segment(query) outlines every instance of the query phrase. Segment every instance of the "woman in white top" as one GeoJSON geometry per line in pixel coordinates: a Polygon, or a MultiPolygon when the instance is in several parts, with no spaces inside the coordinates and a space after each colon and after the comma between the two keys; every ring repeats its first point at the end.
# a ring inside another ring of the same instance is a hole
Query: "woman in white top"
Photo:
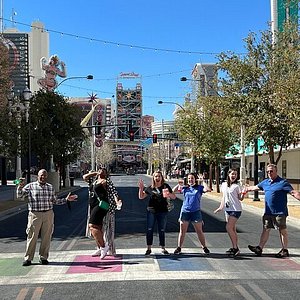
{"type": "Polygon", "coordinates": [[[226,211],[225,212],[225,216],[227,224],[226,225],[226,229],[232,243],[232,248],[231,248],[225,252],[230,255],[237,256],[240,252],[238,246],[238,238],[236,228],[236,223],[241,215],[242,209],[241,201],[242,201],[244,197],[241,186],[238,183],[238,175],[236,169],[229,169],[227,176],[227,181],[222,183],[221,190],[223,195],[221,203],[219,207],[213,212],[216,213],[222,210],[226,211]]]}

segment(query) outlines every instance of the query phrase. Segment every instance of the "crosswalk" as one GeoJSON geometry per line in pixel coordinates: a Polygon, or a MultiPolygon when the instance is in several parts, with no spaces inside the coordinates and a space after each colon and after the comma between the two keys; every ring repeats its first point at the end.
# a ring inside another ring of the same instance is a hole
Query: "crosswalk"
{"type": "Polygon", "coordinates": [[[144,249],[119,249],[117,257],[107,256],[103,261],[96,257],[92,257],[90,251],[57,251],[51,252],[50,265],[40,265],[37,258],[30,267],[23,267],[20,253],[0,253],[0,285],[25,284],[29,282],[33,284],[52,283],[68,283],[100,281],[158,280],[219,279],[290,279],[300,279],[300,249],[290,249],[291,257],[283,259],[276,259],[273,254],[279,249],[265,249],[263,257],[257,257],[245,249],[241,249],[241,255],[236,258],[228,257],[225,253],[225,249],[214,249],[214,253],[207,255],[199,252],[199,248],[184,248],[185,252],[181,255],[162,255],[159,248],[154,248],[151,256],[144,256],[144,249]]]}

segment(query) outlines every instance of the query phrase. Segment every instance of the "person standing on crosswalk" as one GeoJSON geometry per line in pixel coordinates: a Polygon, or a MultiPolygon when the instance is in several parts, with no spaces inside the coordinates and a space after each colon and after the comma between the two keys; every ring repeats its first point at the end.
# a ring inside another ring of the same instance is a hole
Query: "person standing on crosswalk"
{"type": "Polygon", "coordinates": [[[201,210],[201,200],[202,194],[206,192],[210,192],[211,190],[203,180],[203,176],[198,176],[198,180],[202,180],[202,184],[197,183],[197,178],[195,173],[189,173],[187,180],[187,185],[183,187],[183,180],[179,180],[179,183],[173,188],[173,192],[180,192],[184,194],[184,198],[179,218],[180,228],[178,239],[178,247],[175,249],[174,254],[181,254],[181,251],[185,236],[190,222],[192,223],[194,228],[196,232],[200,243],[205,254],[209,254],[210,252],[206,245],[205,236],[203,232],[203,222],[201,210]]]}
{"type": "Polygon", "coordinates": [[[155,171],[152,176],[152,183],[149,187],[145,187],[144,182],[140,179],[138,183],[139,188],[138,195],[139,199],[142,200],[149,197],[148,207],[147,208],[147,230],[146,235],[147,249],[145,253],[146,256],[150,255],[152,251],[153,237],[156,222],[157,222],[159,238],[159,243],[162,250],[162,254],[169,255],[169,252],[165,248],[165,233],[167,221],[168,207],[168,199],[176,199],[176,195],[172,191],[171,187],[166,183],[161,171],[155,171]]]}
{"type": "MultiPolygon", "coordinates": [[[[98,171],[90,172],[83,175],[83,180],[90,182],[89,187],[89,206],[88,227],[91,234],[95,240],[97,248],[92,254],[92,256],[100,256],[100,259],[103,259],[108,253],[110,244],[112,245],[114,234],[115,233],[110,230],[114,231],[114,227],[110,226],[109,240],[105,240],[104,231],[105,233],[104,220],[109,212],[110,208],[115,208],[119,203],[119,205],[123,202],[118,198],[118,194],[111,180],[109,179],[107,171],[105,168],[99,168],[98,171]]],[[[111,249],[112,252],[116,250],[111,249]]]]}
{"type": "Polygon", "coordinates": [[[279,235],[282,247],[280,251],[274,257],[280,258],[289,257],[288,244],[288,235],[286,223],[286,219],[288,215],[287,196],[288,193],[292,195],[296,199],[300,200],[300,192],[296,191],[286,179],[280,177],[277,172],[277,166],[274,164],[269,164],[266,171],[268,178],[254,186],[246,187],[246,192],[263,190],[265,193],[265,211],[262,219],[263,223],[263,228],[258,246],[248,245],[249,250],[253,252],[258,256],[262,256],[263,249],[268,240],[271,228],[279,230],[279,235]]]}
{"type": "Polygon", "coordinates": [[[74,201],[77,199],[77,195],[71,195],[70,192],[66,198],[57,198],[53,186],[49,183],[47,183],[47,177],[48,173],[45,169],[41,169],[38,173],[37,181],[29,183],[25,185],[24,181],[18,186],[17,193],[18,198],[22,198],[28,201],[28,221],[26,230],[27,236],[26,251],[24,257],[23,266],[30,266],[34,257],[37,241],[40,234],[41,242],[39,250],[40,263],[46,266],[49,262],[48,261],[50,245],[54,224],[54,217],[53,206],[54,204],[59,205],[65,204],[69,201],[74,201]]]}
{"type": "Polygon", "coordinates": [[[240,253],[238,246],[238,237],[236,229],[236,224],[241,215],[242,211],[242,207],[241,202],[244,197],[244,193],[242,193],[242,187],[238,183],[238,174],[236,169],[229,169],[227,175],[227,180],[222,183],[221,189],[223,196],[220,205],[213,213],[217,213],[223,210],[225,211],[226,226],[226,230],[230,238],[232,245],[232,247],[225,252],[229,255],[236,256],[240,253]]]}

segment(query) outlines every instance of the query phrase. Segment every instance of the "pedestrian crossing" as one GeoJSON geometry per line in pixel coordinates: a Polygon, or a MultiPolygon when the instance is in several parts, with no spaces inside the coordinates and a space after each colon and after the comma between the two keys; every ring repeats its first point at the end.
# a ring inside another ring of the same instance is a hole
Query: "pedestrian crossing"
{"type": "Polygon", "coordinates": [[[225,249],[214,249],[214,252],[208,255],[203,254],[198,248],[184,248],[183,255],[162,255],[160,248],[152,249],[152,255],[144,256],[144,249],[118,249],[118,256],[108,256],[103,260],[91,256],[91,251],[50,251],[49,265],[42,265],[38,263],[38,257],[34,260],[32,266],[22,267],[22,258],[19,253],[0,253],[0,285],[25,284],[29,282],[33,284],[50,283],[68,283],[100,281],[153,280],[223,279],[300,279],[300,249],[290,249],[290,258],[278,259],[273,256],[279,249],[264,249],[263,257],[257,257],[247,249],[241,249],[241,255],[235,258],[229,257],[225,254],[225,249]]]}

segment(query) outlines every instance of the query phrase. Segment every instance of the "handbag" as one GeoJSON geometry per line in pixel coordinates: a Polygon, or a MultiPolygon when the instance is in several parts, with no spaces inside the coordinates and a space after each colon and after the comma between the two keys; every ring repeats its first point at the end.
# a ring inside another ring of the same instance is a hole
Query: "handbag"
{"type": "Polygon", "coordinates": [[[98,196],[97,199],[99,202],[99,204],[98,204],[100,208],[106,211],[110,210],[109,209],[109,203],[103,200],[101,200],[98,196]]]}
{"type": "Polygon", "coordinates": [[[103,200],[100,199],[95,189],[95,186],[94,189],[93,189],[99,203],[98,205],[99,207],[107,212],[109,209],[109,202],[107,202],[103,200]]]}

